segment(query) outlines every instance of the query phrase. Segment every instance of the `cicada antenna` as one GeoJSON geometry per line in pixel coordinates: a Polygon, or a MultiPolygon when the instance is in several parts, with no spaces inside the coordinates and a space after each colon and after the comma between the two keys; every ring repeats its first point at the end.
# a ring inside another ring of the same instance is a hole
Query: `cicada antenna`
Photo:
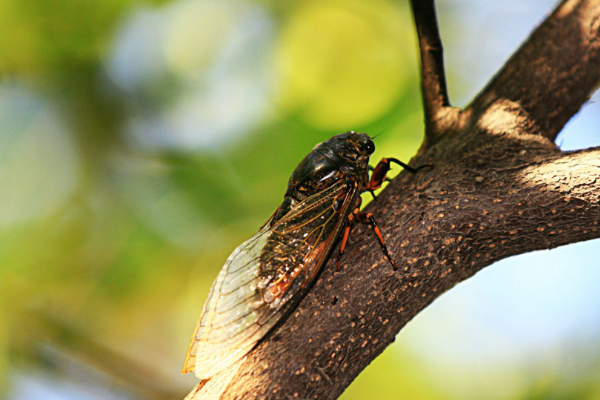
{"type": "Polygon", "coordinates": [[[373,140],[373,141],[384,133],[386,132],[384,131],[380,131],[380,132],[370,138],[373,140]]]}

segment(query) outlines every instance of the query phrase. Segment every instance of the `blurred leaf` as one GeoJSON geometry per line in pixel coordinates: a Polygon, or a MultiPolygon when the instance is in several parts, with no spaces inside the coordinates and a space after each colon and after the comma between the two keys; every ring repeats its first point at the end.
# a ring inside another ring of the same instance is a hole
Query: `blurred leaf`
{"type": "Polygon", "coordinates": [[[399,47],[398,43],[408,42],[412,34],[407,12],[384,0],[368,2],[328,0],[324,1],[311,1],[300,3],[294,13],[286,20],[280,36],[275,61],[280,70],[279,101],[282,108],[288,112],[297,112],[309,123],[323,129],[342,129],[362,125],[388,111],[407,84],[414,61],[412,51],[399,47]]]}
{"type": "MultiPolygon", "coordinates": [[[[363,1],[194,0],[150,1],[126,0],[91,1],[4,0],[0,2],[0,178],[0,389],[20,380],[12,378],[32,367],[41,371],[57,370],[41,354],[49,347],[81,351],[81,343],[99,343],[151,369],[167,373],[169,381],[185,390],[192,386],[196,378],[179,374],[188,340],[211,283],[231,251],[264,223],[282,200],[291,171],[316,144],[341,131],[355,129],[377,136],[373,164],[386,155],[409,161],[420,143],[423,132],[412,26],[406,4],[387,0],[363,1]],[[59,333],[36,314],[77,331],[80,337],[59,333]]],[[[368,398],[453,399],[436,386],[435,375],[413,355],[392,346],[343,394],[343,399],[368,398]]],[[[573,367],[572,381],[561,381],[559,376],[521,377],[530,388],[522,399],[600,398],[598,365],[573,367]]],[[[50,379],[60,386],[64,374],[50,379]]],[[[120,376],[107,379],[118,383],[120,376]]]]}

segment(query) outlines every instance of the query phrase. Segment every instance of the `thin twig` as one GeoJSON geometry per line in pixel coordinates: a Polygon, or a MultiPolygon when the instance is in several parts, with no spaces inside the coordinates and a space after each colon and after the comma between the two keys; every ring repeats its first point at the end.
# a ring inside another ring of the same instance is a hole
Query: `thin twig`
{"type": "Polygon", "coordinates": [[[41,363],[40,359],[50,357],[54,359],[54,363],[59,369],[66,364],[59,361],[68,361],[71,356],[78,364],[78,371],[92,375],[94,371],[99,371],[109,376],[113,388],[133,393],[147,399],[160,400],[179,398],[181,394],[180,389],[176,387],[151,366],[145,365],[101,344],[90,337],[57,319],[42,312],[31,312],[31,319],[38,328],[32,331],[40,336],[28,338],[12,345],[20,347],[20,352],[24,353],[41,363]],[[44,352],[41,344],[46,344],[57,350],[53,352],[44,352]]]}
{"type": "Polygon", "coordinates": [[[446,84],[443,57],[443,48],[438,29],[434,0],[411,0],[412,9],[419,41],[421,68],[421,83],[426,129],[426,135],[429,143],[435,142],[456,120],[456,114],[457,110],[453,110],[450,105],[446,84]],[[450,119],[448,117],[450,112],[453,112],[450,119]]]}

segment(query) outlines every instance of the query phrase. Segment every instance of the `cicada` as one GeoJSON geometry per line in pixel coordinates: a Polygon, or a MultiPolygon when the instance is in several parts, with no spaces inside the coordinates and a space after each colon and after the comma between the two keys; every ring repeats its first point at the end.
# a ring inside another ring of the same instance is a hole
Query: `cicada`
{"type": "Polygon", "coordinates": [[[373,170],[369,179],[369,159],[375,148],[372,139],[365,133],[346,132],[319,144],[304,158],[292,173],[283,201],[268,221],[249,239],[236,248],[226,261],[213,284],[190,342],[182,373],[194,372],[200,380],[205,380],[234,364],[252,350],[262,338],[293,310],[312,285],[337,240],[341,237],[341,254],[345,247],[353,221],[368,223],[372,226],[382,250],[395,270],[397,268],[385,245],[380,231],[371,213],[360,213],[361,192],[373,191],[382,185],[390,168],[390,162],[394,162],[413,172],[417,171],[394,158],[383,159],[373,170]]]}

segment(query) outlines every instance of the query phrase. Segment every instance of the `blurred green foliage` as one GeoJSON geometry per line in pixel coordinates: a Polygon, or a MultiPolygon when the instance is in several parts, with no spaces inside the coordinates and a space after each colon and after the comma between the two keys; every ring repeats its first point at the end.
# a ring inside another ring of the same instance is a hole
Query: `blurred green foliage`
{"type": "MultiPolygon", "coordinates": [[[[65,363],[49,347],[113,377],[108,386],[119,382],[138,396],[153,397],[138,386],[157,387],[156,392],[181,395],[195,384],[195,377],[179,375],[188,340],[214,277],[233,248],[256,231],[281,201],[290,172],[314,145],[341,131],[355,130],[377,135],[375,160],[387,154],[408,161],[420,143],[423,129],[418,90],[412,22],[405,3],[385,0],[266,1],[202,0],[152,1],[111,0],[91,1],[4,0],[0,2],[0,240],[0,385],[5,394],[11,392],[14,376],[44,372],[68,380],[73,361],[65,363]]],[[[453,398],[428,381],[426,368],[415,368],[416,360],[387,351],[344,395],[343,399],[434,399],[453,398]]]]}
{"type": "Polygon", "coordinates": [[[412,46],[397,46],[413,40],[407,8],[387,1],[258,2],[177,1],[173,2],[8,0],[0,3],[0,76],[0,192],[0,344],[0,371],[4,390],[10,390],[10,375],[39,371],[60,371],[60,364],[48,359],[47,346],[82,359],[93,367],[111,373],[111,365],[94,359],[98,352],[89,348],[89,342],[110,349],[168,378],[179,391],[191,386],[194,377],[178,377],[188,340],[210,284],[229,252],[263,223],[281,201],[289,175],[301,158],[317,143],[338,132],[352,129],[378,134],[376,158],[389,153],[407,160],[420,142],[421,130],[412,46]],[[140,120],[170,120],[176,107],[180,120],[193,119],[194,112],[185,111],[185,106],[204,94],[226,97],[220,109],[211,111],[211,101],[201,108],[209,109],[206,124],[190,134],[203,140],[168,144],[179,137],[176,124],[154,135],[131,136],[131,126],[140,120]],[[245,120],[236,82],[262,68],[266,79],[251,89],[259,92],[264,104],[258,118],[245,120]],[[253,30],[265,29],[263,53],[245,54],[229,76],[226,56],[236,58],[235,39],[253,30]],[[240,119],[243,132],[211,129],[217,114],[217,125],[240,119]],[[199,25],[192,11],[203,21],[213,21],[211,30],[199,25]],[[131,39],[134,45],[118,53],[131,39]],[[225,88],[212,86],[225,80],[225,88]],[[222,49],[233,46],[230,56],[222,49]]]}

